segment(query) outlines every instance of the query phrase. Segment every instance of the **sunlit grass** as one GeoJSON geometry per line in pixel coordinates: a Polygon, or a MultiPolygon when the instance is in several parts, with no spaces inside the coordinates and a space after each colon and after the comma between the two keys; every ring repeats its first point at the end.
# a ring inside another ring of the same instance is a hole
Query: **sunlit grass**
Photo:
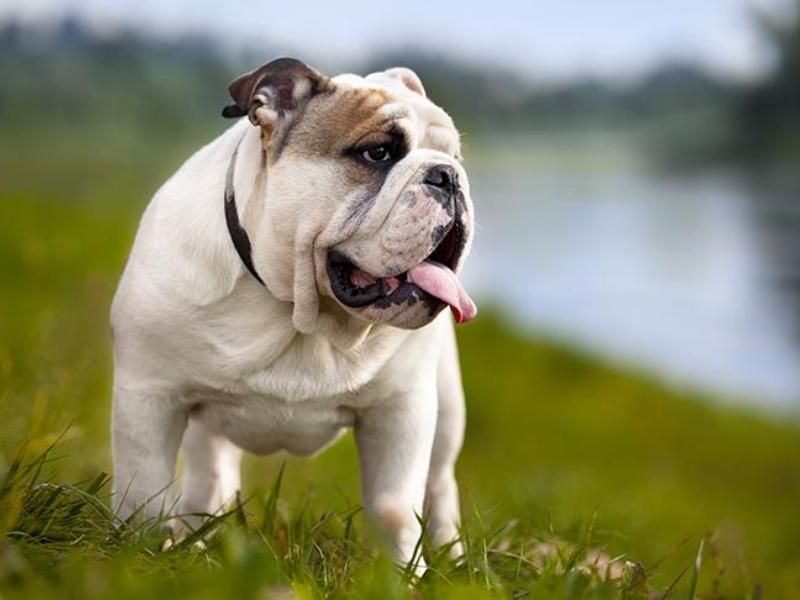
{"type": "Polygon", "coordinates": [[[420,578],[412,567],[393,563],[380,552],[381,542],[375,534],[365,537],[359,506],[321,509],[306,497],[301,503],[289,503],[281,499],[281,469],[269,490],[233,507],[228,514],[212,518],[198,531],[164,549],[169,535],[159,518],[136,525],[119,519],[108,507],[108,476],[103,473],[80,485],[57,484],[41,476],[48,463],[48,452],[32,459],[19,455],[0,484],[0,507],[6,517],[0,525],[0,532],[6,539],[0,559],[0,581],[9,597],[60,595],[68,584],[70,597],[138,597],[153,592],[195,597],[248,596],[292,591],[299,597],[335,597],[344,595],[371,598],[412,598],[415,590],[442,597],[480,597],[485,593],[579,597],[644,597],[648,581],[643,566],[598,550],[592,527],[585,529],[574,543],[561,539],[551,526],[543,529],[516,519],[487,521],[477,510],[467,513],[462,535],[466,551],[457,561],[449,558],[447,549],[433,550],[425,537],[419,549],[428,558],[429,568],[420,578]]]}

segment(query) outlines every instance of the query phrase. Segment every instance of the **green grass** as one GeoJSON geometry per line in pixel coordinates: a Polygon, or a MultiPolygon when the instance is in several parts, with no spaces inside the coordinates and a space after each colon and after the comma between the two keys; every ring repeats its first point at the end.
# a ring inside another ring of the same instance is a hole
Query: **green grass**
{"type": "Polygon", "coordinates": [[[102,474],[82,485],[58,485],[38,480],[37,474],[47,461],[45,455],[27,463],[14,463],[0,493],[0,504],[11,519],[4,523],[6,538],[2,564],[4,590],[8,597],[52,596],[68,587],[70,597],[139,597],[152,593],[211,598],[233,596],[256,597],[288,587],[302,596],[408,598],[412,587],[438,597],[485,597],[496,592],[612,597],[624,592],[631,597],[641,597],[646,585],[639,565],[612,559],[594,549],[592,529],[587,529],[578,542],[569,542],[530,523],[506,521],[491,525],[481,516],[468,517],[463,537],[468,552],[457,563],[422,542],[431,567],[420,580],[410,568],[394,565],[379,552],[380,537],[363,535],[359,507],[350,504],[321,512],[309,502],[292,503],[281,500],[281,479],[279,475],[269,491],[233,508],[229,514],[210,521],[206,527],[166,551],[162,550],[166,536],[158,519],[135,527],[116,519],[106,505],[107,476],[102,474]]]}
{"type": "Polygon", "coordinates": [[[700,597],[750,598],[759,587],[766,598],[800,598],[800,425],[769,420],[665,387],[642,376],[605,365],[484,311],[478,322],[459,329],[469,420],[465,446],[457,469],[462,489],[467,557],[454,563],[424,547],[433,568],[419,581],[381,557],[380,542],[358,511],[357,461],[350,435],[315,460],[281,456],[246,460],[242,506],[213,523],[205,551],[188,542],[162,553],[163,534],[157,522],[135,527],[117,522],[108,509],[108,426],[111,367],[107,317],[109,303],[142,207],[141,182],[106,203],[96,191],[79,201],[70,193],[1,193],[0,250],[0,592],[1,598],[190,596],[197,597],[269,597],[291,590],[299,597],[419,597],[483,598],[496,595],[538,598],[643,597],[647,593],[685,599],[693,588],[700,597]],[[285,473],[278,493],[274,482],[284,461],[285,473]],[[701,566],[695,568],[700,541],[704,541],[701,566]]]}

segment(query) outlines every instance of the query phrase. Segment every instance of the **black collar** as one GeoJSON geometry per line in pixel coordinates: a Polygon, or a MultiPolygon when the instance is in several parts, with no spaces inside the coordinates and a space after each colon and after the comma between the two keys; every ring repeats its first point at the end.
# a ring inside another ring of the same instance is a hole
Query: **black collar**
{"type": "Polygon", "coordinates": [[[235,249],[243,263],[256,280],[266,287],[264,282],[255,269],[251,254],[251,244],[248,236],[240,222],[234,192],[234,174],[237,155],[244,136],[242,136],[235,148],[229,163],[226,175],[224,194],[225,216],[228,230],[235,249]]]}

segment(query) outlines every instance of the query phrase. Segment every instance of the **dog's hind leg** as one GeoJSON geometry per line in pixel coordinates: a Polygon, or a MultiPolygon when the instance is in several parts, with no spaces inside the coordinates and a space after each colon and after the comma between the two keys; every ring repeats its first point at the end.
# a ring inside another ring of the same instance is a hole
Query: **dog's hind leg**
{"type": "Polygon", "coordinates": [[[185,465],[183,474],[180,513],[189,526],[195,529],[201,524],[204,516],[220,513],[234,500],[240,489],[240,462],[242,451],[225,437],[211,432],[196,418],[190,418],[181,447],[185,465]]]}
{"type": "MultiPolygon", "coordinates": [[[[437,423],[426,489],[426,514],[428,518],[428,527],[434,546],[441,546],[458,539],[460,518],[459,493],[454,471],[455,464],[463,442],[465,423],[465,413],[464,398],[455,337],[453,327],[450,326],[442,355],[438,367],[437,380],[438,406],[437,423]]],[[[464,553],[461,542],[455,542],[450,553],[454,558],[464,553]]]]}

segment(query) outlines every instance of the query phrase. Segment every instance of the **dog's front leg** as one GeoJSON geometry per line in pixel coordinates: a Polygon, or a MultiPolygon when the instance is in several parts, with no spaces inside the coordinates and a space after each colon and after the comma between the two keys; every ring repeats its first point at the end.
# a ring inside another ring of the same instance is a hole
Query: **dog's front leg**
{"type": "Polygon", "coordinates": [[[115,384],[112,420],[112,433],[114,468],[114,494],[113,503],[119,517],[125,519],[137,512],[138,520],[158,516],[172,510],[175,502],[172,486],[177,453],[187,422],[187,410],[170,395],[136,389],[128,389],[115,384]]]}
{"type": "MultiPolygon", "coordinates": [[[[407,563],[412,557],[421,533],[421,527],[418,519],[422,514],[426,483],[436,423],[436,389],[424,390],[418,389],[390,405],[379,405],[360,411],[357,417],[355,432],[361,466],[362,497],[365,508],[388,533],[393,544],[396,558],[407,563]]],[[[424,562],[420,559],[418,572],[424,569],[424,562]]]]}

